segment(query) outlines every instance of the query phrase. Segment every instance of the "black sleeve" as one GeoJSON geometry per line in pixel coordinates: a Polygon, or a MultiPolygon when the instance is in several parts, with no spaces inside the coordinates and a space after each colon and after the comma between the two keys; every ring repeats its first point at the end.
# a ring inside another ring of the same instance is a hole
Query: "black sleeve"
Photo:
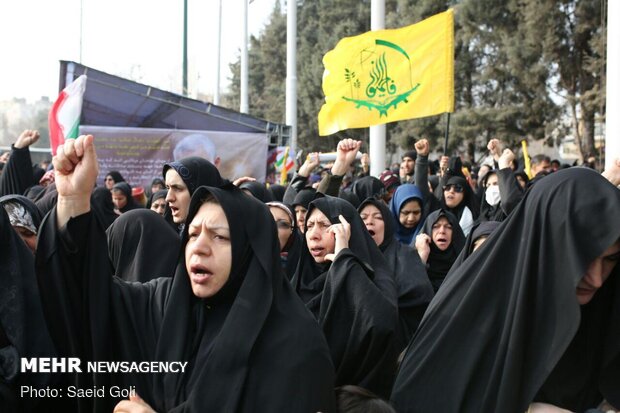
{"type": "Polygon", "coordinates": [[[342,175],[332,175],[331,173],[327,173],[323,178],[320,183],[318,189],[317,187],[317,192],[323,193],[323,194],[331,196],[338,197],[344,176],[342,175]]]}
{"type": "Polygon", "coordinates": [[[514,175],[513,171],[509,168],[505,168],[498,171],[498,176],[499,180],[498,182],[500,193],[501,203],[501,207],[504,213],[508,216],[521,200],[524,196],[524,192],[514,175]]]}
{"type": "Polygon", "coordinates": [[[11,155],[0,176],[0,196],[14,194],[23,195],[26,190],[35,184],[32,169],[32,163],[29,148],[16,148],[12,146],[11,155]]]}
{"type": "Polygon", "coordinates": [[[428,184],[428,156],[418,155],[415,166],[414,180],[414,184],[419,188],[423,195],[425,202],[431,194],[428,184]]]}
{"type": "Polygon", "coordinates": [[[294,202],[294,199],[298,192],[305,188],[308,182],[308,177],[306,177],[296,174],[288,186],[283,197],[283,203],[290,205],[294,202]]]}

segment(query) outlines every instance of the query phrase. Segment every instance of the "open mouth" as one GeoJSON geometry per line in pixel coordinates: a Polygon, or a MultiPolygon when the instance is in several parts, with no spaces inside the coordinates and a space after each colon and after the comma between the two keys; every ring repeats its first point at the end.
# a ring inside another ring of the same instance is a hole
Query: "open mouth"
{"type": "Polygon", "coordinates": [[[310,248],[310,252],[313,257],[323,256],[322,255],[325,249],[321,247],[312,247],[314,248],[310,248]]]}
{"type": "Polygon", "coordinates": [[[372,237],[374,237],[376,233],[375,232],[374,230],[370,229],[368,229],[368,231],[372,237]]]}
{"type": "Polygon", "coordinates": [[[209,269],[202,265],[195,264],[190,267],[190,275],[193,282],[199,284],[205,283],[209,278],[213,276],[213,273],[209,269]]]}

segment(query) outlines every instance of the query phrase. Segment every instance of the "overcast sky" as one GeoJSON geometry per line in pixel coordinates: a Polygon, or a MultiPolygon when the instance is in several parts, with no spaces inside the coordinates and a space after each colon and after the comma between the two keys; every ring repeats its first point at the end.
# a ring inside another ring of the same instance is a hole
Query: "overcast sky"
{"type": "MultiPolygon", "coordinates": [[[[2,45],[0,72],[0,100],[22,97],[32,100],[48,95],[53,101],[58,94],[59,60],[80,61],[80,7],[83,18],[81,63],[107,73],[131,78],[146,84],[179,93],[182,86],[182,71],[183,0],[2,0],[0,4],[0,37],[2,45]]],[[[216,80],[217,10],[218,0],[188,0],[189,20],[188,48],[189,62],[189,90],[192,97],[198,92],[210,95],[214,93],[216,80]]],[[[227,65],[240,55],[242,17],[240,13],[243,0],[222,0],[222,49],[221,82],[223,92],[230,75],[227,65]]],[[[249,32],[257,36],[268,20],[276,0],[254,0],[249,6],[249,32]]]]}

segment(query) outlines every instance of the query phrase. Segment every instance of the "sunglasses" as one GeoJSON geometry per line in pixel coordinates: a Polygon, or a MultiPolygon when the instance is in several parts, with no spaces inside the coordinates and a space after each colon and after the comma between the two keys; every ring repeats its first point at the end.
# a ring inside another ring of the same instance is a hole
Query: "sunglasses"
{"type": "Polygon", "coordinates": [[[463,186],[459,184],[450,184],[443,187],[443,190],[446,191],[454,190],[454,192],[458,193],[462,193],[464,190],[463,186]]]}

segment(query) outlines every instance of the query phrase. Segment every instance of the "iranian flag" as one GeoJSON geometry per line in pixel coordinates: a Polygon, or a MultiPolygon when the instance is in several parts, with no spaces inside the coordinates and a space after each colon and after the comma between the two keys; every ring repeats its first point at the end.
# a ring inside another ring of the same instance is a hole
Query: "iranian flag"
{"type": "Polygon", "coordinates": [[[50,110],[48,121],[49,125],[50,142],[53,155],[56,155],[56,150],[58,146],[64,143],[65,139],[74,139],[78,137],[78,131],[84,93],[87,79],[86,75],[81,75],[64,89],[60,94],[50,110]]]}

